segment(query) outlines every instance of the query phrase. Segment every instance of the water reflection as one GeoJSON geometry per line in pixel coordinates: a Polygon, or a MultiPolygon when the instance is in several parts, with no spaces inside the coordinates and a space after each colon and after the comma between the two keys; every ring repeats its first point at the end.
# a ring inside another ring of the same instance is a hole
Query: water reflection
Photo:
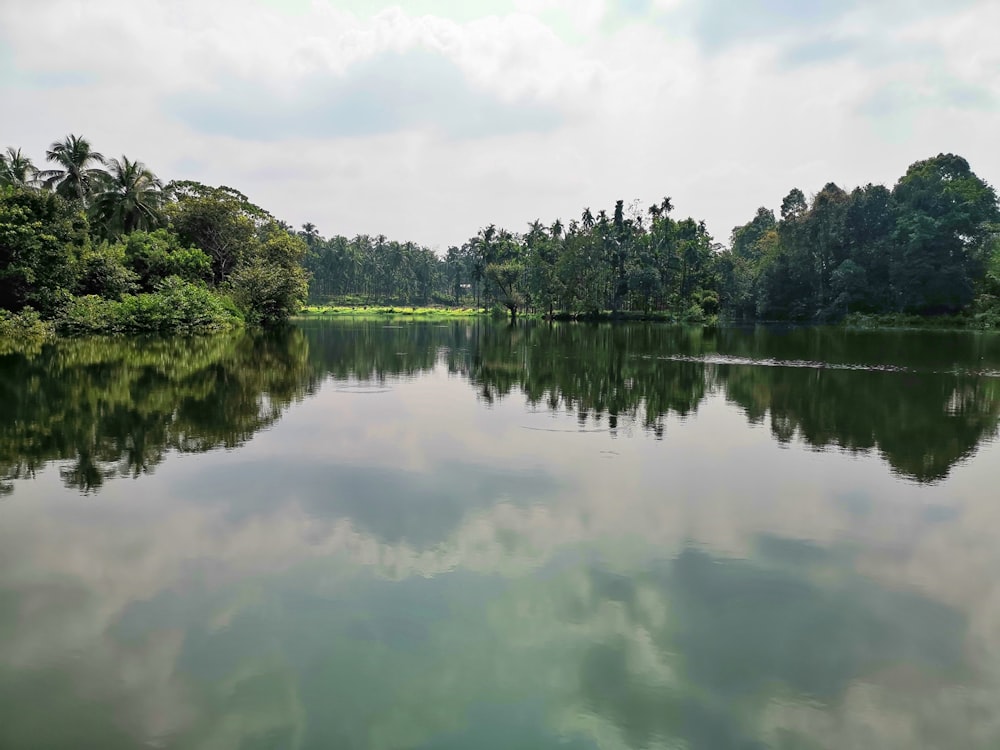
{"type": "Polygon", "coordinates": [[[842,332],[688,332],[667,328],[503,327],[457,322],[446,327],[310,324],[273,338],[237,337],[137,345],[136,352],[60,365],[69,385],[41,383],[72,350],[42,350],[32,359],[3,359],[3,386],[49,397],[16,402],[19,416],[0,425],[7,465],[34,463],[0,507],[0,747],[341,748],[715,748],[996,747],[1000,738],[999,509],[992,494],[996,394],[986,370],[1000,359],[987,336],[844,345],[842,332]],[[78,465],[87,450],[100,468],[139,478],[106,482],[83,502],[55,469],[78,465]],[[896,365],[900,372],[726,364],[734,359],[896,365]],[[128,452],[139,438],[150,447],[140,463],[128,452]],[[65,420],[68,437],[44,442],[65,420]],[[899,395],[912,375],[914,399],[899,395]]]}
{"type": "Polygon", "coordinates": [[[168,451],[199,452],[218,447],[233,448],[245,443],[252,435],[274,423],[288,404],[307,395],[315,385],[306,364],[307,342],[300,330],[268,335],[235,335],[182,339],[109,338],[62,341],[27,355],[11,354],[0,358],[0,397],[5,405],[0,421],[0,472],[7,492],[13,479],[30,478],[49,461],[69,460],[60,470],[66,485],[92,492],[116,475],[136,477],[153,469],[168,451]]]}
{"type": "Polygon", "coordinates": [[[827,329],[773,329],[708,331],[660,327],[573,327],[541,326],[517,329],[487,328],[480,338],[471,375],[487,402],[506,395],[516,386],[532,404],[575,411],[581,424],[606,418],[612,432],[623,416],[662,436],[665,416],[694,413],[710,392],[723,392],[727,399],[741,407],[752,424],[768,420],[774,438],[783,444],[799,438],[815,448],[835,446],[851,451],[876,450],[900,474],[925,483],[946,477],[951,467],[971,454],[982,440],[995,437],[1000,416],[1000,379],[989,372],[1000,362],[1000,342],[994,337],[958,334],[899,332],[861,333],[827,329]],[[738,358],[750,364],[719,364],[738,358]]]}
{"type": "MultiPolygon", "coordinates": [[[[814,447],[878,452],[897,473],[924,483],[942,479],[983,441],[996,435],[1000,414],[1000,341],[985,335],[900,332],[860,333],[826,329],[701,330],[650,326],[496,326],[485,324],[404,325],[312,323],[275,334],[164,340],[106,339],[61,342],[34,353],[0,356],[0,397],[6,405],[0,419],[0,490],[10,492],[9,480],[30,477],[49,460],[72,460],[61,469],[66,484],[89,492],[117,474],[135,476],[154,468],[168,451],[192,452],[239,445],[274,422],[289,404],[311,394],[325,376],[356,383],[414,376],[431,371],[440,359],[449,371],[469,379],[484,402],[492,403],[517,389],[531,406],[575,412],[581,428],[592,422],[615,433],[621,425],[639,425],[662,438],[666,416],[693,414],[710,394],[719,392],[743,410],[751,424],[766,423],[779,443],[801,440],[814,447]]],[[[355,393],[379,393],[369,387],[355,393]]]]}

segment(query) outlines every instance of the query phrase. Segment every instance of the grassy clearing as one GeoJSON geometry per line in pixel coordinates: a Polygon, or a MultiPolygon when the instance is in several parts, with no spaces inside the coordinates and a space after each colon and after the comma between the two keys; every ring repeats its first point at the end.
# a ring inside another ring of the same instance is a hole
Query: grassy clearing
{"type": "Polygon", "coordinates": [[[303,317],[316,317],[387,318],[443,319],[468,318],[482,316],[483,311],[472,308],[426,307],[392,306],[307,306],[298,314],[303,317]]]}

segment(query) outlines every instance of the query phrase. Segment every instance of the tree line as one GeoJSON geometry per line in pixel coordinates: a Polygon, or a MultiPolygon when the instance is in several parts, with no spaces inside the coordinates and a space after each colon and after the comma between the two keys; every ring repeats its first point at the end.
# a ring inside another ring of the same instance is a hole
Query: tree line
{"type": "Polygon", "coordinates": [[[312,222],[295,231],[231,187],[212,187],[189,181],[161,182],[141,161],[105,158],[84,138],[71,135],[47,149],[52,169],[38,170],[20,150],[7,148],[0,165],[0,308],[16,312],[30,306],[68,331],[158,329],[279,321],[295,313],[307,298],[314,303],[465,305],[502,310],[513,319],[526,311],[551,317],[641,317],[698,322],[717,320],[835,320],[849,314],[969,314],[987,325],[1000,324],[1000,214],[995,190],[972,172],[967,160],[949,153],[914,163],[892,188],[871,184],[848,192],[831,182],[809,199],[796,187],[783,199],[779,214],[763,206],[749,222],[733,229],[727,247],[714,241],[701,220],[674,218],[670,197],[646,208],[619,200],[610,210],[583,210],[578,220],[530,223],[522,233],[491,225],[440,255],[425,246],[371,235],[322,237],[312,222]]]}
{"type": "Polygon", "coordinates": [[[515,233],[491,224],[459,246],[450,246],[444,256],[410,242],[403,243],[367,236],[322,238],[309,223],[299,232],[309,246],[305,265],[311,276],[310,299],[318,303],[348,299],[373,304],[463,304],[504,309],[513,318],[523,311],[575,315],[599,314],[604,311],[669,311],[699,320],[718,312],[716,256],[719,250],[701,221],[672,219],[670,198],[650,207],[647,214],[619,200],[611,212],[584,210],[581,219],[547,225],[533,220],[525,233],[515,233]]]}
{"type": "Polygon", "coordinates": [[[378,304],[442,303],[499,306],[515,317],[525,309],[553,317],[635,313],[698,322],[719,316],[732,320],[835,320],[851,313],[903,313],[923,315],[970,312],[1000,324],[1000,214],[994,189],[974,174],[965,159],[950,153],[913,163],[892,189],[873,183],[848,192],[831,182],[809,200],[799,188],[790,191],[780,206],[780,216],[762,206],[751,221],[734,229],[727,248],[713,241],[702,221],[673,218],[671,198],[645,208],[619,200],[611,211],[584,209],[579,219],[546,225],[536,219],[520,234],[491,224],[441,257],[421,246],[364,235],[323,239],[309,223],[299,233],[309,245],[305,263],[311,275],[310,298],[317,303],[341,300],[378,304]]]}
{"type": "Polygon", "coordinates": [[[793,320],[834,319],[852,312],[938,314],[970,310],[995,317],[1000,290],[1000,218],[995,190],[974,174],[966,160],[956,155],[944,154],[912,164],[891,190],[881,185],[869,184],[849,192],[830,182],[808,202],[801,190],[794,189],[783,199],[778,220],[770,209],[761,207],[751,221],[734,229],[729,250],[720,256],[720,299],[733,317],[793,320]]]}
{"type": "Polygon", "coordinates": [[[243,323],[264,324],[279,322],[299,310],[306,296],[305,243],[284,225],[237,190],[181,180],[164,184],[143,162],[126,157],[106,158],[83,137],[72,135],[51,144],[45,155],[53,168],[40,170],[19,149],[9,148],[0,158],[0,310],[20,315],[22,322],[52,321],[64,332],[162,331],[225,328],[243,323]]]}

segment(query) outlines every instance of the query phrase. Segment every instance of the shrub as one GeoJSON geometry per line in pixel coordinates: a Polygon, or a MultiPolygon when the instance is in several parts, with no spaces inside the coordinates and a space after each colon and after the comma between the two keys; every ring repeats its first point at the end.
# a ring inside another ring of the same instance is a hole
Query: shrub
{"type": "Polygon", "coordinates": [[[262,258],[255,258],[250,262],[242,265],[236,269],[230,278],[227,286],[247,322],[257,325],[274,325],[299,312],[306,297],[307,282],[304,270],[297,266],[287,266],[269,262],[262,258]]]}
{"type": "Polygon", "coordinates": [[[706,321],[706,317],[705,313],[697,303],[692,303],[690,307],[686,309],[681,317],[683,322],[692,323],[702,323],[706,321]]]}
{"type": "Polygon", "coordinates": [[[39,337],[44,338],[50,336],[54,331],[51,323],[42,319],[39,313],[30,307],[26,307],[20,312],[15,314],[5,310],[0,310],[0,338],[32,338],[39,337]]]}
{"type": "Polygon", "coordinates": [[[134,232],[124,240],[124,258],[126,263],[138,276],[143,291],[151,291],[164,280],[173,275],[190,282],[206,281],[211,278],[211,260],[202,250],[195,248],[186,248],[182,246],[178,237],[163,229],[152,232],[134,232]]]}
{"type": "Polygon", "coordinates": [[[0,310],[0,356],[15,352],[30,357],[36,356],[41,350],[44,343],[54,335],[54,326],[49,322],[42,319],[38,312],[27,306],[20,313],[14,314],[4,310],[0,310]]]}
{"type": "Polygon", "coordinates": [[[110,299],[119,300],[125,295],[138,290],[138,275],[125,266],[125,253],[122,246],[105,244],[96,249],[86,252],[81,260],[76,292],[79,295],[96,295],[110,299]]]}
{"type": "Polygon", "coordinates": [[[60,332],[76,334],[87,333],[150,332],[188,332],[218,330],[234,327],[241,322],[240,314],[231,300],[202,286],[189,283],[176,277],[170,277],[159,284],[155,292],[135,295],[124,295],[120,301],[108,300],[91,294],[76,298],[67,306],[56,326],[60,332]]]}

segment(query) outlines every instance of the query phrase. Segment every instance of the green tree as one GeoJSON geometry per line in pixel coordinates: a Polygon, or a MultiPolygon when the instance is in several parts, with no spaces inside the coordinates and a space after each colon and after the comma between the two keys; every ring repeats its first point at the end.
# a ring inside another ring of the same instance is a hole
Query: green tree
{"type": "Polygon", "coordinates": [[[893,189],[892,196],[898,211],[894,233],[895,249],[892,271],[893,282],[903,309],[920,312],[948,312],[958,310],[972,300],[976,281],[982,274],[992,226],[998,219],[997,195],[994,189],[974,174],[966,160],[953,154],[941,154],[936,157],[912,164],[893,189]]]}
{"type": "Polygon", "coordinates": [[[38,171],[30,158],[23,155],[20,149],[16,149],[7,146],[6,153],[0,155],[0,186],[28,187],[36,184],[38,171]]]}
{"type": "Polygon", "coordinates": [[[171,182],[167,189],[171,199],[165,210],[171,227],[178,235],[183,244],[200,248],[211,258],[213,283],[220,285],[234,269],[252,253],[260,229],[274,222],[274,218],[267,212],[251,203],[245,195],[229,187],[213,187],[190,181],[171,182]]]}
{"type": "Polygon", "coordinates": [[[153,291],[165,279],[176,276],[188,282],[203,283],[212,278],[211,259],[198,248],[187,248],[182,245],[178,236],[162,228],[151,232],[134,232],[121,239],[125,263],[137,276],[138,284],[143,291],[153,291]]]}
{"type": "Polygon", "coordinates": [[[734,228],[731,235],[729,250],[719,256],[718,269],[720,275],[718,291],[723,308],[732,318],[747,319],[755,316],[761,291],[760,282],[762,267],[774,257],[778,240],[777,225],[773,211],[762,206],[750,222],[734,228]]]}
{"type": "Polygon", "coordinates": [[[580,314],[595,314],[602,310],[608,284],[609,270],[601,236],[583,228],[572,221],[562,241],[562,250],[557,265],[557,274],[561,281],[562,293],[560,308],[566,312],[580,314]]]}
{"type": "Polygon", "coordinates": [[[783,200],[781,208],[781,220],[778,225],[775,240],[760,258],[757,289],[757,312],[759,317],[771,320],[807,320],[815,318],[818,312],[817,301],[817,290],[821,287],[816,275],[819,269],[810,237],[810,213],[803,192],[794,187],[783,200]]]}
{"type": "Polygon", "coordinates": [[[89,245],[88,225],[84,214],[56,194],[31,189],[7,187],[0,189],[0,308],[17,311],[29,305],[48,315],[54,314],[70,295],[76,284],[79,258],[89,245]]]}
{"type": "MultiPolygon", "coordinates": [[[[897,309],[896,293],[891,284],[890,270],[895,214],[890,191],[882,185],[869,185],[852,191],[844,214],[844,236],[850,260],[864,271],[865,290],[855,289],[849,309],[883,312],[897,309]]],[[[852,269],[851,276],[857,281],[861,276],[852,269]]]]}
{"type": "Polygon", "coordinates": [[[525,237],[526,261],[526,287],[533,303],[551,317],[554,313],[555,308],[562,296],[562,281],[558,274],[558,261],[560,250],[559,238],[550,236],[546,228],[539,220],[530,223],[528,232],[525,237]]]}
{"type": "Polygon", "coordinates": [[[864,304],[868,296],[868,280],[866,270],[849,258],[842,262],[831,275],[831,293],[833,297],[831,305],[832,310],[844,314],[852,312],[860,305],[864,304]]]}
{"type": "Polygon", "coordinates": [[[514,236],[505,230],[496,231],[492,225],[481,233],[480,247],[485,261],[484,275],[491,297],[506,308],[513,322],[516,318],[518,313],[525,305],[524,285],[525,267],[523,248],[514,236]]]}
{"type": "Polygon", "coordinates": [[[833,182],[827,184],[814,198],[805,222],[805,234],[808,251],[814,268],[815,287],[812,291],[811,306],[819,317],[828,317],[833,311],[831,288],[831,277],[835,270],[847,257],[847,244],[844,231],[845,212],[849,202],[848,194],[833,182]]]}
{"type": "Polygon", "coordinates": [[[70,134],[64,140],[52,143],[46,153],[46,160],[55,164],[57,168],[39,172],[38,177],[47,189],[54,189],[61,197],[77,201],[86,206],[91,195],[107,177],[107,173],[102,169],[105,163],[105,158],[101,153],[94,151],[89,141],[82,137],[70,134]]]}
{"type": "Polygon", "coordinates": [[[85,251],[81,256],[75,293],[79,295],[97,295],[106,299],[119,300],[125,295],[136,291],[139,287],[139,276],[127,266],[125,248],[119,244],[103,243],[99,246],[85,251]]]}
{"type": "Polygon", "coordinates": [[[317,228],[312,222],[307,222],[302,225],[302,229],[298,234],[306,243],[310,250],[314,248],[319,244],[323,242],[323,239],[319,233],[317,228]]]}
{"type": "Polygon", "coordinates": [[[445,261],[447,270],[447,277],[449,281],[449,287],[456,304],[459,303],[462,297],[462,280],[465,278],[463,258],[460,248],[452,246],[448,248],[445,261]]]}
{"type": "Polygon", "coordinates": [[[253,253],[248,253],[229,278],[227,286],[249,323],[264,325],[273,325],[283,321],[300,310],[308,295],[308,278],[301,264],[306,254],[307,247],[302,239],[283,230],[275,222],[265,227],[253,253]]]}
{"type": "Polygon", "coordinates": [[[732,231],[730,244],[731,250],[736,256],[747,259],[753,264],[759,263],[765,252],[763,240],[767,233],[776,228],[777,224],[773,211],[764,207],[759,207],[753,220],[744,225],[736,227],[732,231]]]}
{"type": "Polygon", "coordinates": [[[124,155],[121,160],[112,159],[107,163],[110,175],[99,184],[99,190],[93,198],[92,212],[95,222],[106,237],[113,238],[139,230],[148,231],[161,225],[164,220],[162,210],[164,201],[163,184],[141,161],[131,161],[124,155]]]}

